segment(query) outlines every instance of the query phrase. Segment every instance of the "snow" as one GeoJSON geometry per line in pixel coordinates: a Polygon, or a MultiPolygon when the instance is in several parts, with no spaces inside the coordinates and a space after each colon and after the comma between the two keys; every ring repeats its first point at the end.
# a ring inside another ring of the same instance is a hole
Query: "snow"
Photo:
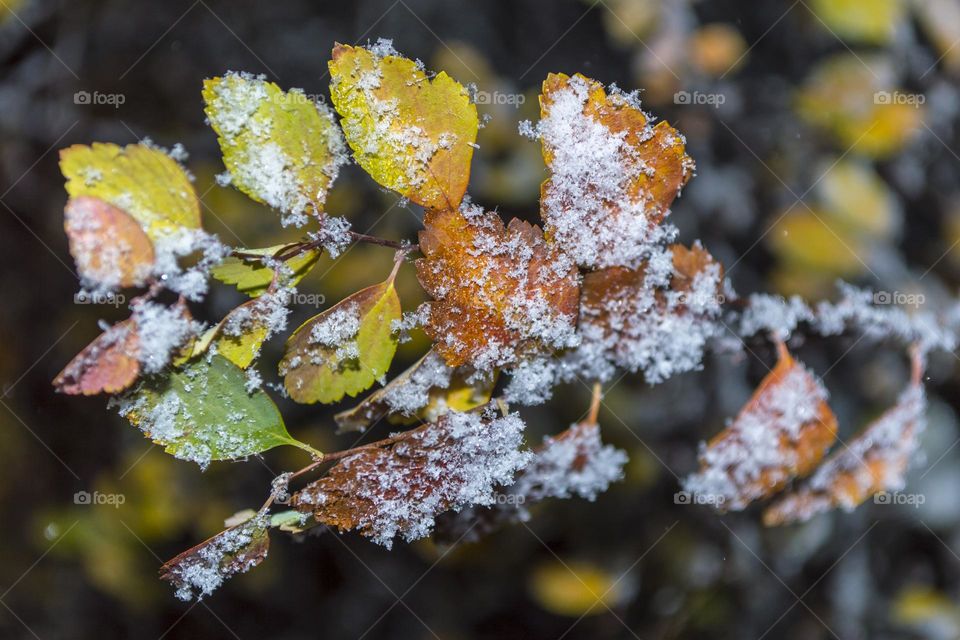
{"type": "Polygon", "coordinates": [[[799,441],[803,427],[819,419],[820,404],[826,401],[827,392],[820,381],[798,363],[794,363],[783,378],[759,392],[755,398],[726,430],[723,436],[710,444],[702,443],[700,452],[701,470],[685,479],[683,483],[684,489],[726,509],[740,510],[754,500],[764,496],[769,487],[787,480],[798,462],[794,446],[799,441]]]}
{"type": "Polygon", "coordinates": [[[175,349],[186,343],[189,339],[198,335],[204,326],[191,318],[184,308],[175,306],[169,307],[150,301],[145,301],[132,307],[132,316],[137,328],[139,347],[139,357],[144,373],[157,373],[166,367],[175,349]]]}
{"type": "Polygon", "coordinates": [[[425,537],[431,533],[437,515],[448,510],[456,511],[472,505],[491,505],[495,503],[497,486],[511,484],[515,473],[530,461],[532,454],[520,450],[524,425],[516,414],[486,419],[476,413],[449,412],[429,427],[373,456],[368,453],[349,457],[340,462],[347,479],[331,487],[322,480],[300,491],[298,508],[314,510],[318,520],[323,521],[324,505],[345,502],[356,512],[357,528],[376,542],[390,548],[398,536],[410,541],[425,537]]]}
{"type": "Polygon", "coordinates": [[[434,389],[445,389],[449,387],[453,371],[436,352],[430,351],[420,364],[407,379],[384,388],[383,398],[392,411],[405,416],[412,416],[420,409],[428,405],[430,398],[430,391],[434,389]]]}

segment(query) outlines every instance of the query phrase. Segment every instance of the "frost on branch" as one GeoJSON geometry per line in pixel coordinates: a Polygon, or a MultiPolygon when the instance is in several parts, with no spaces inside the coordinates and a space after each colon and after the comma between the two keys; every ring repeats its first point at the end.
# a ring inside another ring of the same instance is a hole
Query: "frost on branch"
{"type": "Polygon", "coordinates": [[[793,360],[783,343],[778,343],[779,360],[775,368],[766,376],[738,416],[719,434],[708,443],[701,445],[699,472],[685,479],[684,488],[722,509],[740,510],[755,500],[767,497],[780,490],[792,479],[810,473],[836,438],[836,419],[826,402],[827,393],[821,382],[801,364],[793,360]]]}
{"type": "Polygon", "coordinates": [[[489,402],[496,379],[496,375],[483,375],[467,367],[452,368],[447,366],[440,355],[432,350],[422,358],[383,387],[371,394],[354,408],[338,413],[335,417],[341,431],[362,431],[385,416],[392,423],[408,424],[417,419],[430,423],[448,411],[467,411],[489,402]]]}
{"type": "Polygon", "coordinates": [[[627,461],[627,453],[601,441],[599,425],[588,420],[571,426],[555,436],[545,437],[542,445],[533,451],[533,458],[518,476],[515,483],[499,490],[495,505],[491,507],[472,507],[456,514],[448,514],[440,521],[439,528],[444,538],[455,540],[462,538],[476,540],[505,522],[529,519],[529,506],[550,498],[565,499],[576,496],[591,501],[608,488],[610,484],[623,479],[623,468],[627,461]]]}
{"type": "Polygon", "coordinates": [[[900,491],[905,485],[904,476],[918,447],[918,437],[925,425],[924,415],[926,406],[924,389],[920,381],[921,365],[915,354],[913,378],[908,388],[902,392],[895,405],[866,427],[853,439],[837,448],[825,462],[797,489],[778,499],[764,514],[764,524],[772,526],[807,520],[819,513],[838,507],[850,511],[880,491],[900,491]]]}
{"type": "Polygon", "coordinates": [[[611,379],[617,367],[633,372],[643,371],[648,383],[658,383],[674,375],[699,368],[707,342],[722,332],[718,323],[722,302],[722,268],[698,242],[691,249],[676,244],[662,250],[637,269],[611,267],[586,274],[583,281],[578,332],[582,341],[579,347],[563,356],[563,375],[603,381],[611,379]]]}
{"type": "Polygon", "coordinates": [[[541,120],[536,128],[550,174],[541,191],[541,212],[547,236],[571,254],[579,266],[594,268],[613,266],[637,267],[654,240],[654,230],[668,213],[670,205],[693,173],[695,163],[685,154],[683,136],[665,122],[654,125],[639,107],[635,98],[613,90],[608,96],[601,84],[581,75],[550,74],[544,83],[541,98],[541,120]]]}
{"type": "Polygon", "coordinates": [[[245,572],[261,563],[266,558],[269,548],[269,537],[267,523],[259,515],[244,523],[231,528],[180,554],[163,565],[160,570],[161,579],[170,582],[176,589],[176,597],[187,602],[195,596],[199,599],[213,593],[228,578],[245,572]]]}
{"type": "Polygon", "coordinates": [[[425,230],[420,232],[420,248],[424,255],[416,264],[419,281],[432,298],[425,330],[435,343],[435,348],[450,366],[470,365],[480,370],[511,364],[531,355],[550,352],[577,344],[574,331],[577,314],[579,285],[576,267],[552,245],[545,242],[540,229],[515,218],[505,227],[498,214],[465,204],[460,210],[428,211],[424,219],[425,230]]]}
{"type": "Polygon", "coordinates": [[[515,473],[529,462],[531,453],[520,451],[524,424],[515,413],[497,419],[484,417],[479,413],[448,412],[436,421],[418,429],[399,441],[386,447],[364,449],[341,460],[325,475],[293,496],[292,505],[302,512],[311,513],[318,522],[344,530],[355,530],[390,549],[397,535],[409,541],[430,535],[437,515],[448,510],[459,510],[472,505],[492,505],[496,499],[495,487],[512,483],[515,473]]]}

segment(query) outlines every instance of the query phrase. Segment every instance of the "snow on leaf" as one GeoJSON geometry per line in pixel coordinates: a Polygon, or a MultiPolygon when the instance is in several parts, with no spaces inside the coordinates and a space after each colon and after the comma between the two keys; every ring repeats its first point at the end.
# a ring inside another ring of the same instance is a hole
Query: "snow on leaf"
{"type": "Polygon", "coordinates": [[[153,244],[138,222],[124,211],[99,198],[88,196],[70,198],[66,206],[64,227],[68,237],[70,253],[74,257],[81,278],[95,287],[111,289],[142,285],[153,269],[155,257],[153,244]]]}
{"type": "Polygon", "coordinates": [[[424,219],[425,230],[419,234],[420,248],[425,257],[416,262],[419,282],[434,299],[428,306],[429,312],[425,330],[435,343],[434,347],[452,368],[468,364],[482,371],[516,362],[525,355],[548,352],[575,345],[574,327],[576,322],[579,279],[576,267],[544,239],[539,228],[514,218],[506,228],[497,213],[466,205],[460,210],[429,210],[424,219]]]}
{"type": "Polygon", "coordinates": [[[140,224],[151,240],[155,241],[183,228],[199,229],[201,225],[199,202],[188,174],[175,160],[161,150],[143,143],[122,147],[109,143],[93,143],[93,146],[75,145],[60,151],[60,165],[63,175],[67,178],[66,189],[70,197],[91,196],[96,197],[126,212],[140,224]]]}
{"type": "Polygon", "coordinates": [[[133,384],[140,372],[139,349],[139,341],[135,325],[132,320],[126,320],[109,328],[86,347],[60,372],[53,382],[54,387],[60,392],[72,395],[93,395],[101,393],[118,393],[133,384]]]}
{"type": "Polygon", "coordinates": [[[837,431],[836,419],[826,402],[827,393],[821,382],[791,356],[782,342],[778,342],[779,360],[776,366],[763,380],[737,417],[719,434],[709,442],[701,445],[699,472],[685,479],[683,488],[724,510],[741,510],[754,500],[765,498],[782,489],[791,479],[809,474],[835,440],[837,431]]]}
{"type": "Polygon", "coordinates": [[[340,166],[347,161],[345,145],[332,112],[325,104],[313,100],[297,89],[285,92],[276,85],[252,74],[229,74],[204,81],[203,97],[208,120],[217,134],[231,183],[253,199],[279,210],[284,224],[303,225],[308,219],[306,213],[322,213],[328,190],[338,175],[340,166]]]}
{"type": "Polygon", "coordinates": [[[763,520],[768,527],[808,520],[815,515],[838,507],[850,511],[877,493],[903,490],[904,476],[918,447],[918,436],[924,427],[925,395],[920,379],[921,368],[919,361],[915,361],[913,380],[894,405],[843,446],[838,447],[800,487],[782,496],[765,511],[763,520]]]}
{"type": "Polygon", "coordinates": [[[269,548],[268,527],[259,516],[222,532],[200,544],[182,553],[165,563],[160,570],[161,579],[170,582],[177,589],[176,594],[179,599],[189,601],[195,596],[199,599],[212,593],[221,586],[224,580],[247,571],[261,563],[266,558],[269,548]]]}
{"type": "Polygon", "coordinates": [[[673,245],[655,254],[637,269],[610,267],[586,274],[582,285],[579,330],[582,341],[580,346],[563,357],[565,375],[574,374],[584,379],[609,380],[618,366],[631,372],[643,371],[648,382],[658,383],[676,374],[696,369],[700,366],[707,341],[720,333],[718,320],[724,298],[722,294],[722,266],[698,243],[691,248],[673,245]]]}
{"type": "Polygon", "coordinates": [[[291,445],[310,450],[306,446],[291,437],[275,404],[263,391],[247,393],[246,378],[242,370],[222,356],[214,355],[189,362],[183,369],[148,379],[114,402],[120,413],[169,453],[180,459],[195,461],[204,469],[212,460],[232,460],[259,453],[280,445],[291,445]]]}
{"type": "Polygon", "coordinates": [[[150,301],[144,301],[132,306],[132,319],[135,324],[138,337],[138,356],[144,372],[150,374],[157,373],[165,368],[180,347],[187,345],[194,339],[202,328],[202,324],[194,320],[185,304],[177,304],[169,307],[150,301]]]}
{"type": "Polygon", "coordinates": [[[472,371],[467,368],[449,368],[436,351],[431,350],[408,369],[391,380],[387,385],[371,394],[355,407],[337,414],[334,418],[342,431],[363,431],[384,417],[393,423],[408,424],[417,419],[430,423],[448,411],[468,411],[489,402],[495,381],[495,376],[479,376],[480,380],[473,380],[472,371]]]}
{"type": "Polygon", "coordinates": [[[515,413],[499,418],[484,417],[477,413],[448,412],[436,421],[418,429],[405,438],[386,447],[364,449],[338,462],[328,473],[293,496],[292,505],[302,512],[311,513],[317,521],[344,530],[354,530],[389,548],[397,535],[411,541],[427,536],[433,528],[436,516],[445,511],[461,509],[473,505],[490,505],[494,503],[496,486],[510,484],[516,472],[529,462],[530,453],[520,451],[524,424],[515,413]]]}
{"type": "Polygon", "coordinates": [[[349,296],[333,307],[313,317],[298,328],[287,341],[285,355],[279,366],[280,375],[284,376],[284,385],[291,398],[297,402],[311,404],[316,402],[329,403],[339,401],[346,393],[352,397],[367,389],[387,372],[397,347],[397,338],[393,334],[391,324],[401,318],[401,306],[391,277],[385,282],[371,286],[349,296]]]}
{"type": "MultiPolygon", "coordinates": [[[[252,297],[257,297],[265,292],[274,278],[274,269],[265,262],[290,248],[294,245],[278,245],[260,249],[241,249],[237,251],[242,257],[233,256],[226,259],[220,264],[212,269],[211,276],[226,284],[235,285],[238,291],[252,297]]],[[[309,249],[286,261],[282,272],[285,276],[285,282],[290,285],[295,285],[313,269],[321,255],[321,251],[317,249],[309,249]]]]}
{"type": "Polygon", "coordinates": [[[431,77],[414,61],[398,56],[394,50],[382,47],[367,48],[338,44],[334,47],[330,64],[332,102],[341,116],[344,133],[359,165],[380,184],[425,207],[432,208],[454,208],[458,206],[466,190],[478,127],[477,111],[465,88],[443,72],[431,77]]]}
{"type": "Polygon", "coordinates": [[[683,137],[665,121],[654,125],[632,97],[616,91],[606,92],[600,83],[580,75],[550,74],[543,84],[541,99],[541,120],[535,131],[542,141],[543,155],[551,176],[541,187],[541,212],[547,237],[566,248],[582,267],[638,266],[655,228],[668,213],[670,205],[693,173],[695,163],[685,154],[683,137]]]}

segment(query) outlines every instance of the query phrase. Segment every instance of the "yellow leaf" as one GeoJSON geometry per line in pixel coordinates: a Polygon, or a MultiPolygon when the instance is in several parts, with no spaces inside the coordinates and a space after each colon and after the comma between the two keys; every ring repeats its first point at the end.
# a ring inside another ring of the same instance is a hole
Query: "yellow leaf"
{"type": "Polygon", "coordinates": [[[870,44],[885,44],[891,41],[898,25],[902,23],[906,7],[903,0],[812,0],[809,8],[815,15],[814,22],[836,36],[846,40],[854,40],[870,44]]]}
{"type": "MultiPolygon", "coordinates": [[[[244,257],[229,257],[212,269],[211,275],[219,281],[236,286],[237,290],[252,297],[257,297],[267,290],[274,277],[274,270],[263,264],[259,257],[272,257],[285,250],[293,245],[276,245],[261,249],[239,249],[238,252],[244,257]]],[[[319,249],[310,249],[286,261],[286,266],[292,271],[285,283],[295,285],[306,276],[316,264],[322,253],[319,249]]]]}
{"type": "Polygon", "coordinates": [[[465,88],[442,71],[432,78],[414,61],[390,53],[385,55],[362,47],[336,44],[330,63],[332,102],[341,116],[345,136],[360,166],[380,184],[423,206],[430,208],[457,208],[466,190],[478,127],[477,111],[465,88]]]}
{"type": "Polygon", "coordinates": [[[78,144],[60,151],[60,163],[62,174],[67,178],[66,189],[71,197],[92,196],[99,198],[124,211],[139,223],[153,242],[183,227],[196,229],[201,227],[199,202],[188,175],[178,163],[161,150],[142,144],[133,144],[123,147],[109,143],[93,143],[92,147],[78,144]]]}
{"type": "Polygon", "coordinates": [[[823,207],[831,214],[830,218],[857,233],[887,239],[898,227],[901,212],[892,193],[887,185],[869,165],[854,160],[844,159],[819,174],[824,176],[816,187],[823,207]]]}
{"type": "Polygon", "coordinates": [[[321,214],[327,193],[346,159],[344,143],[332,112],[326,105],[309,98],[300,90],[285,92],[276,85],[248,74],[229,73],[225,76],[205,80],[203,92],[207,117],[216,132],[233,185],[256,201],[269,205],[282,213],[284,222],[300,226],[307,221],[306,213],[321,214]]]}
{"type": "Polygon", "coordinates": [[[287,340],[286,353],[278,368],[290,397],[297,402],[309,404],[317,402],[328,403],[339,401],[345,394],[355,396],[385,375],[396,351],[397,339],[393,333],[392,322],[400,319],[401,307],[391,276],[386,282],[369,287],[351,295],[333,307],[312,318],[299,327],[287,340]]]}
{"type": "Polygon", "coordinates": [[[767,241],[775,253],[788,264],[802,270],[813,270],[836,277],[849,277],[859,274],[866,268],[863,261],[867,254],[866,249],[854,235],[847,232],[842,226],[833,224],[830,216],[821,210],[812,212],[804,207],[798,207],[788,212],[779,219],[767,237],[767,241]]]}
{"type": "Polygon", "coordinates": [[[621,603],[629,593],[627,582],[620,580],[618,576],[591,563],[573,561],[561,562],[549,561],[537,567],[529,577],[529,588],[534,598],[541,607],[557,615],[576,617],[606,613],[608,609],[621,603]]]}

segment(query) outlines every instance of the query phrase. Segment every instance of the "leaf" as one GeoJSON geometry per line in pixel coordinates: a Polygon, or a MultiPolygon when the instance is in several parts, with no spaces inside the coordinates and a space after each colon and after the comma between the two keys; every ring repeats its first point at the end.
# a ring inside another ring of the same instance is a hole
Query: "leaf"
{"type": "Polygon", "coordinates": [[[60,151],[60,165],[63,175],[67,178],[66,189],[70,197],[94,196],[124,211],[141,224],[148,237],[154,241],[183,227],[197,229],[201,226],[199,203],[189,176],[177,162],[161,150],[142,144],[133,144],[122,147],[109,143],[93,143],[92,146],[74,145],[60,151]]]}
{"type": "Polygon", "coordinates": [[[245,387],[247,380],[242,370],[221,355],[192,361],[182,369],[173,371],[168,375],[147,380],[118,402],[120,413],[169,453],[180,459],[192,460],[204,467],[212,460],[233,460],[265,451],[280,445],[293,445],[312,452],[309,447],[290,437],[275,403],[261,390],[248,393],[245,387]]]}
{"type": "Polygon", "coordinates": [[[142,285],[153,269],[155,258],[153,245],[137,221],[125,212],[96,197],[80,196],[69,200],[65,209],[65,230],[68,236],[70,252],[76,262],[80,276],[85,280],[106,288],[128,287],[142,285]]]}
{"type": "Polygon", "coordinates": [[[767,375],[734,421],[700,450],[701,470],[684,481],[685,489],[704,501],[723,510],[741,510],[754,500],[765,498],[779,491],[793,478],[805,476],[811,472],[836,438],[837,428],[836,419],[826,402],[827,393],[819,380],[793,359],[782,342],[778,342],[779,361],[774,369],[767,375]]]}
{"type": "Polygon", "coordinates": [[[816,16],[815,21],[835,37],[848,41],[855,41],[867,44],[883,45],[891,42],[898,26],[903,23],[906,6],[905,0],[812,0],[809,10],[816,16]]]}
{"type": "Polygon", "coordinates": [[[647,262],[637,268],[611,267],[588,273],[584,277],[580,302],[579,334],[582,340],[578,348],[565,355],[565,362],[585,379],[608,380],[617,368],[643,372],[648,382],[657,383],[673,375],[698,368],[707,341],[719,331],[717,322],[724,299],[722,292],[723,268],[699,243],[689,249],[679,244],[671,246],[658,256],[653,274],[647,262]]]}
{"type": "Polygon", "coordinates": [[[139,350],[139,339],[134,321],[129,319],[113,326],[105,331],[79,353],[54,379],[53,384],[58,392],[74,395],[93,395],[101,393],[117,393],[132,385],[140,373],[139,350]]]}
{"type": "Polygon", "coordinates": [[[541,215],[547,237],[571,253],[578,265],[585,267],[623,266],[636,267],[657,226],[668,213],[670,204],[693,174],[694,164],[684,150],[685,139],[665,121],[653,125],[634,98],[615,91],[608,94],[600,83],[581,75],[550,74],[543,84],[541,99],[541,120],[538,126],[543,155],[551,176],[541,186],[541,215]]]}
{"type": "Polygon", "coordinates": [[[266,204],[282,212],[285,225],[289,222],[301,226],[307,219],[304,213],[308,211],[318,215],[323,211],[328,190],[336,178],[340,167],[346,160],[345,147],[332,111],[324,104],[307,97],[302,91],[295,89],[285,92],[275,84],[249,74],[229,73],[225,76],[204,80],[205,114],[216,133],[233,185],[256,201],[266,204]]]}
{"type": "Polygon", "coordinates": [[[766,526],[775,526],[808,520],[815,515],[839,507],[849,512],[871,497],[884,491],[898,491],[904,487],[904,475],[918,446],[918,437],[923,428],[926,405],[924,390],[920,382],[921,365],[915,361],[913,382],[900,396],[894,406],[866,427],[856,436],[834,451],[803,485],[781,497],[765,511],[763,519],[766,526]]]}
{"type": "Polygon", "coordinates": [[[497,214],[476,207],[459,210],[428,210],[424,220],[425,229],[419,233],[419,245],[424,257],[416,262],[418,278],[422,286],[435,300],[428,305],[429,315],[425,330],[435,343],[435,348],[452,368],[469,364],[480,371],[519,361],[525,355],[542,353],[569,346],[574,338],[579,286],[577,269],[555,247],[545,242],[539,228],[514,218],[506,228],[497,214]]]}
{"type": "Polygon", "coordinates": [[[448,411],[468,411],[489,402],[496,380],[496,376],[479,376],[479,380],[469,383],[468,379],[474,371],[462,368],[453,369],[447,366],[435,350],[431,350],[408,369],[394,378],[384,387],[375,391],[354,408],[336,414],[335,419],[341,431],[363,431],[385,417],[393,424],[410,424],[416,421],[431,422],[448,411]]]}
{"type": "Polygon", "coordinates": [[[234,309],[216,325],[208,330],[194,343],[191,354],[192,358],[204,353],[213,345],[217,353],[242,369],[247,368],[258,355],[262,345],[271,332],[265,316],[261,311],[257,304],[263,297],[246,302],[234,309]]]}
{"type": "Polygon", "coordinates": [[[493,505],[495,498],[494,487],[512,482],[514,473],[529,461],[529,453],[518,450],[522,442],[523,422],[514,414],[495,419],[478,414],[451,412],[442,416],[435,422],[394,437],[388,445],[361,449],[337,462],[324,477],[310,484],[291,498],[291,506],[304,513],[311,513],[318,522],[344,530],[354,530],[389,548],[397,535],[411,541],[429,535],[437,515],[444,511],[472,505],[493,505]]]}
{"type": "MultiPolygon", "coordinates": [[[[226,284],[235,285],[238,291],[254,298],[264,293],[272,282],[275,271],[257,258],[230,256],[211,270],[211,276],[226,284]]],[[[290,273],[285,282],[292,286],[300,282],[316,265],[323,252],[318,249],[309,249],[284,262],[290,273]]],[[[260,249],[239,249],[238,253],[272,258],[294,245],[277,245],[260,249]]]]}
{"type": "Polygon", "coordinates": [[[532,597],[542,608],[555,615],[579,619],[591,615],[598,615],[606,612],[629,601],[633,591],[628,581],[623,580],[624,576],[591,563],[580,561],[563,561],[558,559],[541,562],[530,575],[528,585],[532,597]]]}
{"type": "Polygon", "coordinates": [[[341,116],[344,133],[358,163],[378,183],[427,208],[457,208],[467,188],[473,151],[478,129],[478,116],[465,88],[442,71],[431,78],[416,62],[393,54],[381,55],[365,48],[338,44],[334,47],[330,64],[332,102],[341,116]]]}
{"type": "Polygon", "coordinates": [[[176,594],[179,599],[189,602],[195,595],[198,599],[211,594],[227,579],[237,574],[244,573],[258,565],[266,558],[269,548],[268,526],[258,516],[241,524],[226,530],[169,560],[160,568],[160,578],[173,584],[177,589],[176,594]]]}
{"type": "Polygon", "coordinates": [[[352,397],[368,388],[386,374],[395,353],[398,341],[391,324],[401,318],[401,306],[393,282],[395,272],[386,282],[371,286],[349,296],[333,307],[305,322],[288,339],[284,357],[279,366],[280,375],[284,376],[284,385],[291,398],[297,402],[306,404],[336,402],[346,394],[352,397]]]}

